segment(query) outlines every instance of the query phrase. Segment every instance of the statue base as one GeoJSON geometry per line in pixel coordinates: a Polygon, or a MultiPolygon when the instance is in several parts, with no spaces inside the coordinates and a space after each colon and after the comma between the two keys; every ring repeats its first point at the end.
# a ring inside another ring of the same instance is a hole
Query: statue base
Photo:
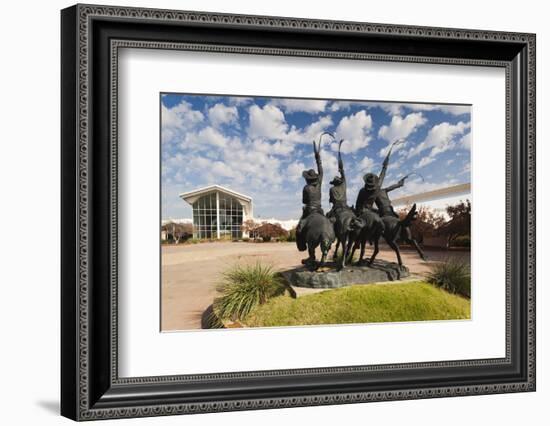
{"type": "Polygon", "coordinates": [[[368,284],[379,282],[396,281],[410,276],[409,269],[405,266],[399,266],[397,263],[380,260],[376,260],[372,265],[363,264],[359,265],[349,265],[341,271],[337,271],[335,263],[327,263],[321,268],[315,271],[310,271],[306,267],[302,267],[283,272],[283,276],[291,286],[320,289],[331,288],[339,288],[351,285],[364,284],[368,284]]]}

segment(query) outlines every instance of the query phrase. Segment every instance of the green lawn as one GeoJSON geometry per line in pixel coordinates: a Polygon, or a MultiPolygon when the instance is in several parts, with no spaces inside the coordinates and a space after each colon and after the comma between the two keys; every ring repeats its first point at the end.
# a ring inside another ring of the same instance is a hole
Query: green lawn
{"type": "Polygon", "coordinates": [[[437,320],[470,319],[470,300],[460,296],[451,294],[423,281],[416,281],[411,283],[393,284],[359,285],[304,296],[294,299],[288,296],[279,296],[256,308],[242,322],[249,327],[287,326],[331,324],[437,320]]]}

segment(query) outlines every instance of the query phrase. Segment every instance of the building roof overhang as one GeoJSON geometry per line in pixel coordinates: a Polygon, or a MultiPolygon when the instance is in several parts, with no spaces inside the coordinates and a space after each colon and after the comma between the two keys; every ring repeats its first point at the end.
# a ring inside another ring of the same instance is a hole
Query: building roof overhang
{"type": "Polygon", "coordinates": [[[224,187],[219,185],[214,184],[201,188],[196,189],[191,191],[179,194],[179,197],[185,201],[191,204],[199,197],[208,193],[218,191],[225,194],[230,195],[245,203],[252,203],[252,197],[245,195],[224,187]]]}

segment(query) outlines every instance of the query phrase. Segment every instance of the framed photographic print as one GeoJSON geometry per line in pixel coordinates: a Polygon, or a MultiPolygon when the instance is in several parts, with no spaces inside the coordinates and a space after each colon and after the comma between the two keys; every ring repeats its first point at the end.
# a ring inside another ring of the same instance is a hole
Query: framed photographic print
{"type": "Polygon", "coordinates": [[[535,391],[535,36],[531,34],[84,5],[76,5],[61,12],[62,40],[62,414],[75,420],[132,417],[528,391],[535,391]]]}

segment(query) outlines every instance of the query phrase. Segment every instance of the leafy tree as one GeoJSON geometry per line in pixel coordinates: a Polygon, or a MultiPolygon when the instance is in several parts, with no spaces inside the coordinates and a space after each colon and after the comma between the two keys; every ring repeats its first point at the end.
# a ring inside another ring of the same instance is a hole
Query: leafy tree
{"type": "Polygon", "coordinates": [[[190,223],[184,223],[168,222],[162,226],[162,230],[166,232],[166,239],[169,241],[174,241],[176,242],[185,241],[193,236],[193,225],[190,223]]]}
{"type": "Polygon", "coordinates": [[[296,227],[293,227],[289,232],[287,238],[287,242],[295,242],[296,240],[296,227]]]}
{"type": "Polygon", "coordinates": [[[466,200],[454,205],[446,207],[446,211],[450,218],[451,219],[440,227],[439,233],[447,237],[448,244],[450,247],[455,239],[460,236],[470,236],[471,230],[471,204],[469,200],[466,200]]]}
{"type": "MultiPolygon", "coordinates": [[[[417,218],[411,223],[410,228],[414,238],[420,243],[423,241],[424,237],[430,237],[436,234],[438,229],[445,223],[445,218],[432,208],[424,206],[420,206],[417,211],[417,218]]],[[[404,219],[412,206],[408,206],[398,212],[401,219],[404,219]]]]}
{"type": "Polygon", "coordinates": [[[258,227],[254,229],[254,234],[261,238],[265,241],[269,241],[273,238],[285,237],[288,236],[288,232],[278,224],[274,224],[265,222],[258,227]]]}

